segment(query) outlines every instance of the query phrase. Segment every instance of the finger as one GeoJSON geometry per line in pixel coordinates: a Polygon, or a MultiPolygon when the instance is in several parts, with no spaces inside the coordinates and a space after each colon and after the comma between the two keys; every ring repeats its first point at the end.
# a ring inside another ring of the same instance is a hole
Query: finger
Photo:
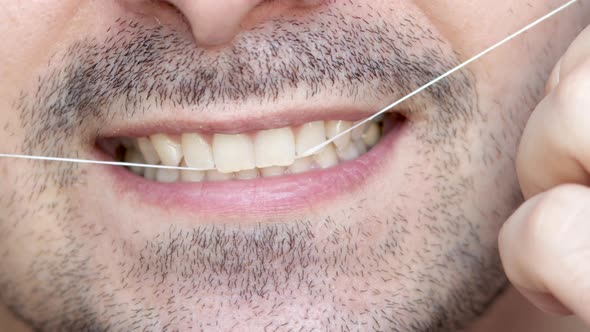
{"type": "Polygon", "coordinates": [[[519,291],[540,309],[555,313],[575,313],[590,325],[590,189],[576,185],[565,185],[536,196],[527,201],[502,227],[499,238],[500,253],[507,276],[519,291]]]}
{"type": "Polygon", "coordinates": [[[587,146],[590,137],[588,107],[590,103],[590,93],[587,93],[590,82],[590,27],[587,27],[574,41],[556,65],[547,83],[546,90],[547,96],[533,113],[523,134],[517,161],[517,168],[523,192],[527,198],[561,183],[577,183],[588,184],[590,180],[588,174],[590,154],[584,152],[581,147],[587,146]]]}
{"type": "Polygon", "coordinates": [[[559,84],[561,72],[561,67],[563,59],[563,56],[557,63],[554,67],[545,87],[545,95],[547,95],[553,91],[558,84],[559,84]]]}
{"type": "Polygon", "coordinates": [[[578,65],[583,62],[590,57],[590,26],[582,31],[572,43],[560,61],[560,66],[558,74],[558,81],[561,81],[562,78],[566,77],[575,70],[578,65]]]}
{"type": "Polygon", "coordinates": [[[546,85],[545,93],[549,94],[552,90],[556,88],[562,77],[565,77],[573,71],[577,65],[584,61],[586,58],[590,57],[590,26],[581,32],[578,36],[572,43],[563,57],[562,56],[555,66],[550,76],[546,85]]]}
{"type": "MultiPolygon", "coordinates": [[[[532,114],[523,133],[517,159],[517,170],[521,187],[526,198],[530,197],[563,183],[576,183],[589,185],[590,152],[590,56],[581,61],[567,76],[560,75],[559,84],[545,97],[532,114]]],[[[565,56],[560,70],[563,72],[566,60],[565,56]]]]}

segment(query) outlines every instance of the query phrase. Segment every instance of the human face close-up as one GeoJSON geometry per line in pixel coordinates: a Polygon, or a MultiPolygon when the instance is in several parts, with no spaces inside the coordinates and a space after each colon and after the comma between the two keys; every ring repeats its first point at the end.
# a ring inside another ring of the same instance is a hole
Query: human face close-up
{"type": "Polygon", "coordinates": [[[0,304],[31,328],[40,331],[358,331],[443,331],[463,328],[485,312],[507,285],[497,250],[497,234],[504,221],[522,201],[514,167],[516,148],[526,120],[541,97],[548,74],[571,40],[590,20],[588,3],[580,3],[394,108],[390,112],[309,156],[303,153],[440,75],[563,3],[556,0],[508,1],[231,0],[225,1],[185,0],[26,1],[4,0],[0,13],[0,153],[142,163],[210,169],[195,171],[0,158],[0,304]]]}

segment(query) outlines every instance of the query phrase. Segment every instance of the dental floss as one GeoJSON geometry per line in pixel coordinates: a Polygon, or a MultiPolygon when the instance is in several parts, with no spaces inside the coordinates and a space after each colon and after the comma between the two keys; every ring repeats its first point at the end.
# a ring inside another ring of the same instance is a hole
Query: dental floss
{"type": "Polygon", "coordinates": [[[89,164],[110,165],[114,166],[135,167],[151,168],[162,169],[179,170],[200,171],[206,171],[211,169],[204,169],[188,167],[178,166],[155,165],[138,163],[121,162],[113,161],[107,161],[91,160],[72,158],[47,157],[43,156],[23,155],[16,154],[0,154],[0,158],[7,158],[24,159],[46,161],[68,162],[84,164],[89,164]]]}
{"type": "MultiPolygon", "coordinates": [[[[488,48],[445,73],[407,95],[382,109],[376,113],[320,144],[306,151],[296,159],[310,156],[318,152],[329,144],[359,127],[369,122],[425,90],[491,52],[506,43],[562,11],[577,2],[579,0],[571,0],[522,28],[488,48]]],[[[163,169],[195,171],[206,171],[211,169],[206,169],[178,166],[155,165],[147,164],[110,161],[89,160],[85,159],[52,157],[14,154],[6,154],[0,153],[0,158],[6,158],[23,159],[44,161],[67,162],[83,164],[93,164],[132,167],[137,167],[163,169]]]]}

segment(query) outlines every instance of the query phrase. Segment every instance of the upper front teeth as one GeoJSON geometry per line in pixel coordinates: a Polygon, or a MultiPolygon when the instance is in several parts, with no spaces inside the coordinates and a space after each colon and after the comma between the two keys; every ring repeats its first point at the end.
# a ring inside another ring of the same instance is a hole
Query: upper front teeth
{"type": "Polygon", "coordinates": [[[204,170],[200,171],[162,169],[158,170],[134,168],[131,170],[148,178],[163,182],[174,182],[179,180],[188,182],[229,180],[233,178],[240,179],[251,179],[260,176],[267,177],[281,175],[287,173],[298,174],[314,168],[328,168],[336,165],[340,162],[354,159],[365,153],[379,141],[382,136],[381,128],[378,123],[369,123],[342,136],[313,155],[308,157],[301,156],[310,149],[343,132],[351,127],[353,122],[339,121],[314,121],[295,128],[288,127],[276,129],[263,130],[253,134],[216,134],[209,136],[193,133],[178,135],[155,134],[147,138],[137,138],[125,155],[125,161],[135,163],[162,164],[168,166],[184,166],[204,170]]]}
{"type": "Polygon", "coordinates": [[[183,134],[181,140],[184,157],[187,166],[200,169],[215,169],[215,164],[211,146],[204,137],[198,134],[183,134]]]}
{"type": "Polygon", "coordinates": [[[250,137],[245,134],[230,135],[222,134],[215,134],[213,137],[213,153],[216,167],[219,172],[224,173],[232,173],[255,168],[256,164],[254,150],[254,146],[250,137]]]}
{"type": "Polygon", "coordinates": [[[295,160],[296,155],[295,148],[295,139],[291,128],[287,127],[286,128],[266,130],[261,131],[256,134],[255,141],[256,168],[264,168],[274,166],[291,166],[295,160]]]}

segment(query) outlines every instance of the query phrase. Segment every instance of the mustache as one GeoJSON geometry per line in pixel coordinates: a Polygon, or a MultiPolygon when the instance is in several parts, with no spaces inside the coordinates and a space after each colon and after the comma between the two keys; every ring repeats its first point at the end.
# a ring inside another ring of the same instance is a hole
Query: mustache
{"type": "MultiPolygon", "coordinates": [[[[20,99],[21,121],[29,132],[22,151],[32,154],[67,156],[66,144],[73,137],[82,137],[111,121],[121,120],[143,113],[161,111],[167,106],[180,107],[201,112],[209,105],[252,100],[271,103],[296,91],[310,97],[328,92],[350,98],[376,98],[391,101],[393,96],[401,96],[414,90],[458,64],[456,55],[448,51],[449,47],[428,29],[420,27],[411,18],[390,22],[381,20],[372,22],[362,17],[344,16],[331,8],[303,21],[274,20],[240,35],[231,45],[219,50],[208,50],[195,45],[186,33],[169,26],[147,27],[135,21],[120,19],[109,29],[104,39],[89,38],[77,41],[60,54],[52,57],[49,66],[50,70],[39,78],[38,89],[33,93],[24,93],[20,99]]],[[[441,82],[418,99],[433,99],[451,114],[466,108],[457,106],[457,101],[472,85],[469,74],[461,74],[441,82]]]]}

